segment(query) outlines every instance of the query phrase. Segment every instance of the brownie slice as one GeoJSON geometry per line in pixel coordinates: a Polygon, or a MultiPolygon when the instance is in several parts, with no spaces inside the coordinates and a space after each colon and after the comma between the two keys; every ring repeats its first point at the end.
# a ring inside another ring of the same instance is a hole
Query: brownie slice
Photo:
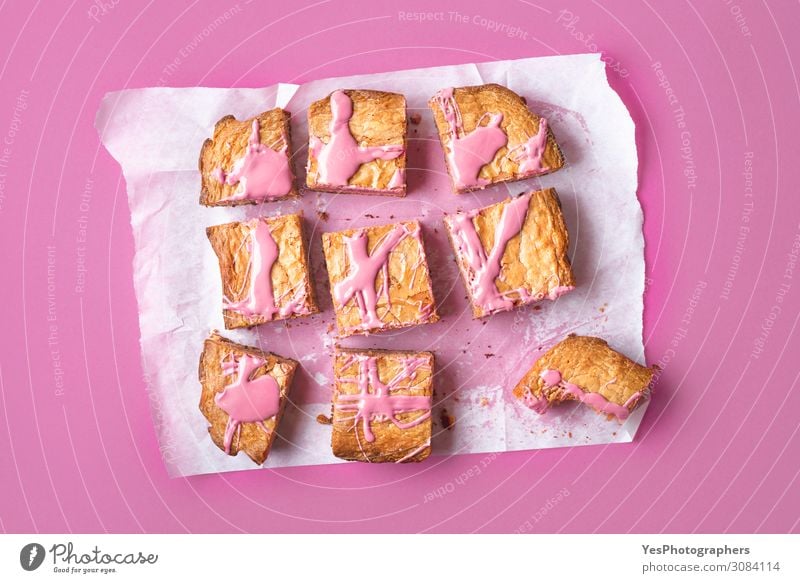
{"type": "Polygon", "coordinates": [[[309,141],[306,186],[315,191],[405,196],[406,191],[406,152],[407,126],[405,97],[401,94],[370,90],[338,90],[321,100],[312,103],[308,111],[309,141]]]}
{"type": "Polygon", "coordinates": [[[605,340],[595,337],[570,335],[541,356],[514,389],[514,395],[539,413],[543,413],[551,406],[566,401],[577,400],[604,414],[625,420],[633,409],[646,397],[656,369],[643,366],[610,348],[605,340]]]}
{"type": "Polygon", "coordinates": [[[201,176],[201,189],[200,204],[207,206],[233,206],[279,200],[298,195],[292,164],[290,114],[278,107],[244,121],[238,121],[234,116],[226,116],[219,120],[215,126],[213,138],[205,141],[201,150],[199,164],[201,176]]]}
{"type": "Polygon", "coordinates": [[[438,321],[427,262],[421,236],[421,226],[416,220],[393,224],[334,232],[323,233],[323,246],[339,336],[346,336],[399,328],[438,321]]]}
{"type": "Polygon", "coordinates": [[[308,256],[303,235],[301,214],[292,214],[273,217],[263,217],[243,222],[236,222],[207,227],[207,236],[218,258],[223,288],[223,312],[225,327],[229,329],[252,326],[267,322],[312,314],[319,311],[314,298],[309,269],[308,256]]]}
{"type": "Polygon", "coordinates": [[[504,86],[494,84],[442,89],[429,101],[445,156],[446,165],[455,194],[484,188],[493,184],[521,180],[554,172],[564,166],[564,157],[547,120],[529,110],[523,98],[504,86]]]}
{"type": "Polygon", "coordinates": [[[468,293],[474,317],[479,318],[516,307],[545,299],[553,300],[574,289],[575,282],[567,253],[569,238],[556,191],[552,188],[528,193],[482,208],[446,216],[444,220],[463,280],[468,293]]]}
{"type": "Polygon", "coordinates": [[[431,451],[432,424],[431,420],[434,356],[431,352],[340,349],[334,355],[334,375],[332,449],[335,456],[345,460],[368,462],[419,462],[428,457],[431,451]]]}
{"type": "Polygon", "coordinates": [[[212,440],[221,449],[233,457],[242,451],[257,464],[263,464],[268,455],[287,401],[297,362],[256,348],[238,344],[224,338],[213,331],[205,341],[199,365],[199,378],[202,388],[199,408],[209,424],[208,430],[212,440]]]}

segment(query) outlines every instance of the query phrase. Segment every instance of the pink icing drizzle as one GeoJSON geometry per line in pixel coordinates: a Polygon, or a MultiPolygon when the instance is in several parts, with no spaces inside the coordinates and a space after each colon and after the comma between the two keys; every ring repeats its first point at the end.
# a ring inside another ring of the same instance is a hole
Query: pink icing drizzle
{"type": "Polygon", "coordinates": [[[254,200],[272,200],[286,195],[290,192],[292,185],[292,176],[289,165],[288,150],[288,141],[284,135],[282,139],[283,145],[278,151],[260,142],[259,119],[253,119],[252,129],[245,155],[237,160],[228,174],[221,168],[215,169],[212,174],[218,181],[230,185],[240,184],[235,193],[221,201],[254,200]]]}
{"type": "Polygon", "coordinates": [[[405,184],[406,179],[405,176],[405,168],[397,168],[393,174],[391,179],[387,187],[389,189],[397,189],[402,188],[405,184]]]}
{"type": "Polygon", "coordinates": [[[256,423],[269,434],[270,430],[264,425],[265,421],[277,415],[280,407],[280,391],[277,381],[268,373],[253,379],[251,378],[254,372],[265,363],[264,359],[245,354],[222,363],[224,374],[236,373],[236,379],[215,396],[215,402],[229,417],[226,427],[224,439],[225,452],[230,453],[233,436],[241,423],[256,423]]]}
{"type": "Polygon", "coordinates": [[[479,177],[480,169],[493,160],[498,151],[507,144],[508,137],[499,125],[503,119],[502,113],[488,113],[480,118],[475,129],[467,134],[463,134],[463,125],[460,112],[454,97],[454,88],[447,88],[439,91],[435,97],[449,127],[450,139],[449,149],[446,148],[446,156],[455,187],[460,189],[486,185],[490,182],[479,177]],[[481,122],[485,116],[489,117],[488,125],[480,126],[481,122]]]}
{"type": "Polygon", "coordinates": [[[293,297],[282,306],[278,307],[275,300],[271,273],[273,267],[279,256],[279,249],[270,232],[269,226],[264,220],[256,219],[250,224],[250,231],[246,239],[250,260],[248,267],[249,277],[249,288],[248,295],[241,300],[234,302],[224,296],[223,301],[223,308],[234,311],[246,316],[261,315],[271,320],[277,315],[284,317],[295,314],[308,314],[308,308],[306,302],[306,287],[304,281],[300,282],[293,291],[293,297]]]}
{"type": "Polygon", "coordinates": [[[312,135],[309,144],[310,151],[317,160],[317,183],[333,186],[348,186],[349,179],[355,174],[361,165],[377,159],[390,160],[398,157],[404,153],[403,145],[392,145],[369,147],[359,145],[350,132],[349,122],[353,114],[353,103],[349,96],[342,91],[334,91],[330,98],[332,117],[330,128],[330,138],[327,144],[317,137],[312,135]]]}
{"type": "Polygon", "coordinates": [[[368,249],[368,234],[363,228],[345,239],[349,263],[349,274],[334,286],[333,293],[336,302],[343,307],[354,298],[362,321],[359,328],[363,330],[382,326],[382,322],[377,313],[377,300],[382,292],[389,303],[389,285],[388,258],[393,249],[408,235],[419,237],[418,229],[412,233],[402,224],[397,224],[378,242],[370,256],[368,249]],[[380,271],[383,276],[378,290],[376,292],[375,281],[380,271]]]}
{"type": "Polygon", "coordinates": [[[519,164],[518,174],[534,176],[545,172],[550,169],[542,166],[542,158],[547,144],[548,132],[547,133],[548,124],[546,118],[540,118],[538,130],[536,134],[532,136],[524,143],[514,147],[509,152],[509,157],[519,164]]]}
{"type": "MultiPolygon", "coordinates": [[[[551,394],[558,391],[571,396],[600,412],[613,415],[622,420],[627,419],[630,413],[629,408],[644,395],[641,391],[635,392],[622,406],[609,401],[599,393],[585,391],[578,386],[563,379],[559,370],[546,369],[539,375],[545,385],[540,398],[536,398],[530,395],[530,390],[526,395],[526,401],[530,407],[540,414],[544,413],[549,406],[547,397],[551,394]]],[[[608,384],[614,383],[613,379],[608,384]]]]}
{"type": "Polygon", "coordinates": [[[403,368],[392,380],[385,384],[381,381],[378,373],[376,357],[363,355],[351,355],[343,366],[348,367],[355,361],[359,366],[358,377],[345,377],[339,381],[355,383],[359,386],[359,394],[339,394],[335,406],[337,410],[345,412],[354,412],[352,419],[355,428],[361,421],[366,442],[375,442],[375,437],[371,428],[371,421],[390,421],[399,429],[408,429],[421,423],[430,417],[432,397],[428,396],[398,395],[391,392],[405,379],[414,379],[418,370],[429,363],[429,359],[420,357],[408,357],[403,359],[403,368]],[[398,413],[424,410],[424,414],[405,424],[395,418],[398,413]]]}

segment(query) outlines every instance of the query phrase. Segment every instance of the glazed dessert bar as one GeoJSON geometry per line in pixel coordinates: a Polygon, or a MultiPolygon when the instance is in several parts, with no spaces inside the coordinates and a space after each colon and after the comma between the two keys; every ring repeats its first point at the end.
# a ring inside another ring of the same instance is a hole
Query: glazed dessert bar
{"type": "Polygon", "coordinates": [[[291,149],[290,114],[278,107],[246,121],[239,121],[231,115],[219,120],[215,126],[213,138],[205,141],[201,150],[199,165],[201,176],[201,189],[200,204],[207,206],[233,206],[279,200],[299,194],[294,185],[295,179],[291,163],[292,153],[291,149]]]}
{"type": "Polygon", "coordinates": [[[514,389],[514,395],[542,415],[550,406],[566,401],[579,401],[606,415],[626,420],[631,412],[646,396],[656,369],[642,366],[610,348],[605,340],[593,337],[570,335],[541,356],[514,389]]]}
{"type": "Polygon", "coordinates": [[[208,430],[212,440],[221,449],[233,457],[242,451],[257,464],[263,464],[268,455],[287,400],[293,377],[298,363],[258,349],[234,343],[213,332],[205,341],[199,367],[199,377],[202,387],[200,409],[209,424],[208,430]]]}
{"type": "Polygon", "coordinates": [[[302,217],[298,214],[293,214],[218,225],[207,228],[207,235],[219,261],[223,292],[223,312],[225,327],[229,329],[252,326],[266,322],[306,315],[318,312],[313,293],[309,271],[308,259],[302,231],[302,217]]]}
{"type": "Polygon", "coordinates": [[[445,216],[444,220],[470,300],[474,317],[478,318],[544,299],[554,300],[574,288],[575,282],[567,254],[569,238],[556,191],[552,188],[527,193],[484,208],[445,216]]]}
{"type": "Polygon", "coordinates": [[[311,104],[308,111],[309,141],[306,186],[315,191],[393,195],[404,196],[406,192],[406,143],[407,129],[405,97],[400,94],[369,90],[337,90],[327,97],[311,104]]]}
{"type": "Polygon", "coordinates": [[[438,321],[427,262],[422,241],[420,224],[415,220],[393,224],[336,232],[322,233],[323,247],[339,335],[346,336],[399,328],[438,321]]]}
{"type": "Polygon", "coordinates": [[[492,184],[525,179],[554,172],[564,166],[564,158],[546,119],[530,111],[522,97],[507,88],[496,84],[442,89],[429,101],[445,155],[446,164],[454,192],[461,193],[483,188],[492,184]]]}
{"type": "Polygon", "coordinates": [[[428,352],[338,349],[334,357],[334,376],[332,448],[334,455],[345,460],[368,462],[419,462],[428,457],[431,451],[431,410],[433,390],[432,386],[434,355],[428,352]]]}

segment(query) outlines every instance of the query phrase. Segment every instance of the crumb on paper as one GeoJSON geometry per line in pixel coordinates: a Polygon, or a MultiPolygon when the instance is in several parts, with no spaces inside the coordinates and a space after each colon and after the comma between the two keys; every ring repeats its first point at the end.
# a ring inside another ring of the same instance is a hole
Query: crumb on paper
{"type": "Polygon", "coordinates": [[[319,424],[326,425],[332,425],[332,418],[323,414],[319,414],[316,418],[316,420],[319,424]]]}
{"type": "Polygon", "coordinates": [[[440,421],[443,428],[447,430],[452,430],[454,425],[456,421],[455,417],[451,414],[445,409],[443,408],[440,413],[440,421]]]}
{"type": "Polygon", "coordinates": [[[422,117],[420,113],[412,113],[409,117],[410,124],[417,125],[421,123],[422,117]]]}
{"type": "Polygon", "coordinates": [[[321,221],[327,222],[329,218],[329,214],[326,211],[318,210],[317,209],[316,213],[318,217],[321,221]]]}

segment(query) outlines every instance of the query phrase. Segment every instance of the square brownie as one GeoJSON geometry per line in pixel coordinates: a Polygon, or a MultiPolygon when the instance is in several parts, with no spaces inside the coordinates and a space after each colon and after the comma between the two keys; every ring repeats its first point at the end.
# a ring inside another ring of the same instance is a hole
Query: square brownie
{"type": "Polygon", "coordinates": [[[633,409],[646,397],[656,369],[643,366],[610,348],[605,340],[596,337],[570,335],[542,355],[514,389],[514,395],[541,415],[552,405],[573,400],[579,401],[610,417],[625,420],[633,409]]]}
{"type": "Polygon", "coordinates": [[[316,191],[405,196],[406,191],[406,150],[407,128],[405,97],[401,94],[370,90],[337,90],[327,97],[311,104],[308,111],[309,141],[306,186],[316,191]]]}
{"type": "Polygon", "coordinates": [[[302,216],[297,214],[272,217],[262,217],[243,222],[235,222],[208,227],[207,236],[218,258],[223,288],[223,313],[226,329],[249,327],[266,322],[311,314],[319,311],[315,302],[309,270],[308,257],[302,231],[302,216]]]}
{"type": "Polygon", "coordinates": [[[278,107],[243,122],[231,116],[222,117],[215,126],[213,138],[206,140],[202,146],[199,163],[201,178],[201,190],[200,203],[205,206],[233,206],[279,200],[298,195],[291,161],[292,157],[290,123],[290,114],[278,107]]]}
{"type": "Polygon", "coordinates": [[[509,89],[496,83],[478,86],[442,89],[429,101],[445,155],[445,161],[454,192],[461,193],[484,188],[488,185],[525,179],[554,172],[564,166],[564,158],[546,119],[529,110],[524,99],[509,89]]]}
{"type": "Polygon", "coordinates": [[[399,328],[438,321],[429,272],[421,235],[421,226],[416,220],[393,224],[334,232],[322,233],[323,247],[339,335],[346,336],[399,328]]]}
{"type": "Polygon", "coordinates": [[[209,424],[208,431],[214,443],[227,454],[234,457],[241,450],[257,464],[263,464],[269,454],[275,434],[286,404],[297,362],[251,347],[237,344],[213,332],[205,341],[199,365],[199,378],[202,388],[199,408],[209,424]]]}
{"type": "Polygon", "coordinates": [[[569,238],[556,192],[551,188],[521,195],[484,208],[445,216],[444,220],[463,280],[467,289],[474,317],[478,318],[544,299],[554,300],[574,288],[575,282],[567,253],[569,238]]]}
{"type": "Polygon", "coordinates": [[[419,462],[428,457],[431,450],[432,425],[431,420],[434,356],[431,352],[340,349],[334,355],[334,385],[332,426],[332,449],[335,456],[345,460],[368,462],[419,462]]]}

